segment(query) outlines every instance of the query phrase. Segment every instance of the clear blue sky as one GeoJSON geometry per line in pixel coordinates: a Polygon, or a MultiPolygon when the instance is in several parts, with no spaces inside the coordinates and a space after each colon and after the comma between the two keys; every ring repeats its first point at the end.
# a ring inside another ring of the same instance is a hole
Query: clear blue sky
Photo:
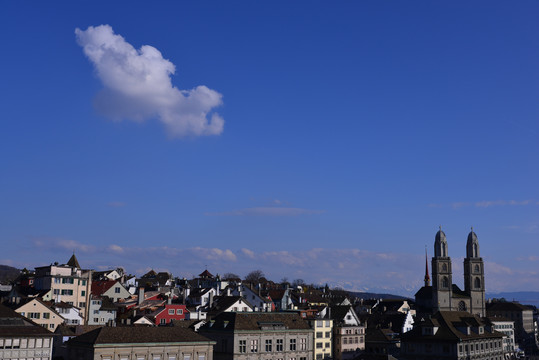
{"type": "Polygon", "coordinates": [[[431,257],[434,236],[440,224],[447,235],[457,284],[461,285],[462,262],[468,231],[474,226],[487,267],[487,291],[539,289],[539,3],[535,1],[415,1],[176,2],[94,1],[48,3],[12,1],[3,3],[0,12],[1,67],[0,196],[0,262],[22,268],[67,261],[74,249],[83,267],[100,269],[119,265],[136,274],[152,268],[188,277],[207,269],[214,273],[234,272],[242,275],[259,267],[273,280],[302,278],[310,282],[411,294],[422,284],[425,244],[431,257]],[[125,51],[95,60],[86,51],[105,37],[121,42],[125,51]],[[139,63],[144,44],[158,49],[145,59],[139,63]],[[87,28],[103,30],[101,38],[87,28]],[[132,73],[131,60],[140,66],[132,73]]]}

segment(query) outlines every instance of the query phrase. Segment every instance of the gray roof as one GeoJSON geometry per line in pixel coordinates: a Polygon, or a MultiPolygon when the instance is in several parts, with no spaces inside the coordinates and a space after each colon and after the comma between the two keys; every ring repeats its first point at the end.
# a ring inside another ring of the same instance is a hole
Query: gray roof
{"type": "Polygon", "coordinates": [[[211,343],[211,340],[189,329],[180,327],[133,327],[103,327],[86,333],[76,337],[68,341],[68,346],[79,346],[111,344],[126,344],[149,343],[184,343],[188,342],[211,343]]]}
{"type": "Polygon", "coordinates": [[[228,332],[249,330],[250,331],[260,331],[267,327],[273,327],[277,329],[296,330],[310,330],[310,326],[308,322],[302,319],[299,313],[277,312],[247,312],[243,313],[231,312],[223,312],[217,316],[210,322],[207,323],[200,329],[206,331],[224,331],[228,332]]]}

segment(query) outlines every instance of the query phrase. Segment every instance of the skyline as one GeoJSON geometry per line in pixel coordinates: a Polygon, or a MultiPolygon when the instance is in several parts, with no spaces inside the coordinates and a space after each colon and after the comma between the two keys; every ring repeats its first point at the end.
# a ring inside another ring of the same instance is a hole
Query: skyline
{"type": "MultiPolygon", "coordinates": [[[[207,269],[214,273],[234,272],[241,276],[260,268],[272,280],[303,278],[308,283],[338,285],[350,289],[412,295],[423,283],[425,245],[431,258],[435,233],[441,225],[447,237],[453,264],[460,264],[465,254],[466,239],[472,225],[477,234],[485,264],[486,292],[539,289],[539,177],[538,108],[539,89],[538,4],[529,0],[513,4],[497,1],[439,3],[359,2],[233,3],[97,3],[63,3],[54,8],[38,2],[6,2],[0,15],[4,78],[0,90],[4,110],[1,133],[0,238],[4,248],[0,263],[22,268],[66,261],[74,250],[84,268],[125,267],[128,272],[140,274],[152,268],[188,277],[207,269]]],[[[454,283],[462,286],[461,266],[455,266],[454,283]]]]}

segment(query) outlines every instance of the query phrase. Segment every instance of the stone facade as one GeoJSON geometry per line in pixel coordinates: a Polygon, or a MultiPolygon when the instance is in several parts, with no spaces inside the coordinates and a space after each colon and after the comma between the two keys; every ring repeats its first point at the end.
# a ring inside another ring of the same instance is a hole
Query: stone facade
{"type": "Polygon", "coordinates": [[[307,322],[296,313],[259,313],[255,312],[245,313],[226,312],[219,315],[199,329],[199,333],[217,342],[216,343],[214,355],[216,360],[291,360],[313,360],[313,331],[307,322]]]}
{"type": "Polygon", "coordinates": [[[503,341],[504,335],[496,330],[490,325],[484,322],[477,316],[466,312],[452,311],[439,311],[430,318],[424,319],[416,323],[413,330],[401,335],[401,355],[399,359],[408,360],[446,359],[461,360],[473,359],[482,360],[504,360],[503,341]]]}
{"type": "Polygon", "coordinates": [[[468,236],[466,250],[466,256],[464,260],[464,290],[459,289],[453,282],[452,275],[452,262],[448,250],[448,244],[445,233],[440,229],[435,236],[434,251],[434,255],[432,258],[432,286],[429,285],[428,268],[425,277],[425,285],[417,292],[415,296],[419,314],[432,314],[438,311],[465,311],[482,317],[486,316],[485,297],[485,288],[484,265],[483,260],[480,256],[477,236],[472,230],[468,236]]]}
{"type": "Polygon", "coordinates": [[[38,325],[29,321],[19,314],[12,310],[0,304],[0,359],[14,359],[12,360],[35,358],[46,360],[52,359],[52,333],[38,325]]]}
{"type": "Polygon", "coordinates": [[[69,340],[67,343],[68,358],[82,360],[213,360],[213,350],[214,342],[188,329],[175,327],[104,327],[89,332],[69,340]]]}

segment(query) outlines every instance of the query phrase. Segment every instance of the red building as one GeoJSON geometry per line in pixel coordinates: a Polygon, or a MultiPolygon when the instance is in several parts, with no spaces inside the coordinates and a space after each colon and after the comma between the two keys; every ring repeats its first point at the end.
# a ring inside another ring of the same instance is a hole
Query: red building
{"type": "Polygon", "coordinates": [[[168,324],[173,320],[185,320],[186,316],[188,312],[185,305],[179,304],[166,304],[165,306],[158,309],[152,314],[151,314],[154,319],[155,325],[164,325],[168,324]]]}

